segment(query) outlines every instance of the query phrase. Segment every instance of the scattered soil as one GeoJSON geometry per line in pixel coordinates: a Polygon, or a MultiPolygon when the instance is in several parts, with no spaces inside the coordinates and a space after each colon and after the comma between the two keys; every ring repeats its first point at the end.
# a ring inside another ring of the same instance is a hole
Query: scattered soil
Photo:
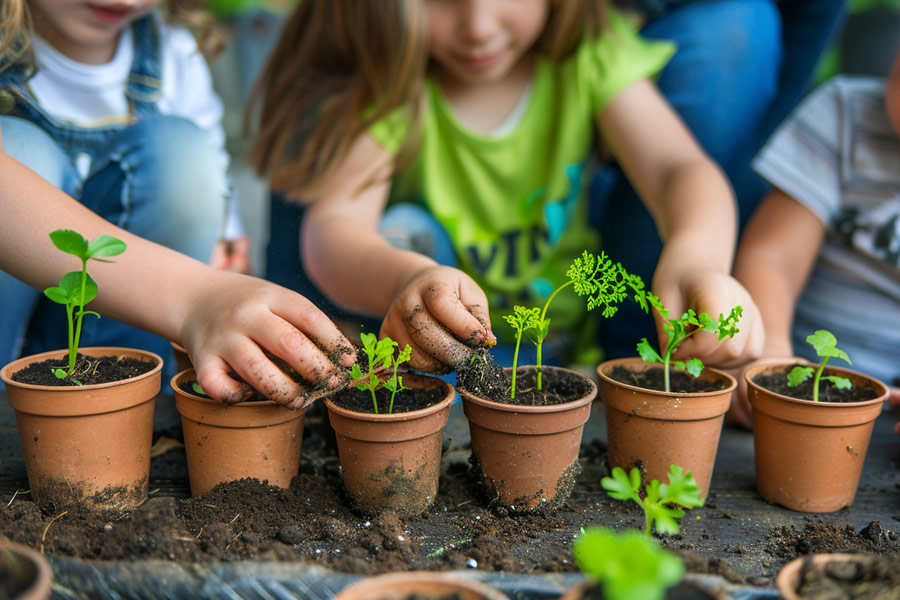
{"type": "Polygon", "coordinates": [[[75,369],[72,375],[62,379],[55,376],[53,369],[68,369],[68,358],[52,359],[32,363],[11,375],[13,380],[22,383],[47,386],[67,386],[100,384],[126,380],[151,371],[158,364],[153,360],[146,361],[129,357],[103,356],[95,357],[78,353],[76,357],[75,369]]]}
{"type": "Polygon", "coordinates": [[[593,385],[589,380],[576,372],[552,367],[544,367],[542,375],[542,390],[537,390],[537,375],[534,367],[519,367],[517,371],[516,386],[516,398],[509,398],[512,385],[512,370],[503,368],[495,364],[491,355],[484,350],[474,353],[471,361],[457,372],[457,386],[472,395],[499,403],[527,406],[543,406],[563,404],[583,398],[592,391],[593,385]]]}
{"type": "Polygon", "coordinates": [[[837,600],[895,600],[900,599],[900,572],[897,568],[900,555],[890,556],[867,556],[845,560],[836,560],[816,566],[809,557],[803,561],[799,587],[796,591],[801,598],[837,600]]]}
{"type": "MultiPolygon", "coordinates": [[[[760,374],[753,378],[753,382],[770,391],[789,397],[805,400],[813,400],[813,378],[811,377],[796,387],[788,387],[787,382],[787,375],[794,366],[809,366],[807,365],[792,365],[785,367],[785,371],[768,375],[760,374]]],[[[837,389],[831,381],[822,379],[819,385],[819,401],[839,403],[860,402],[871,400],[878,397],[878,392],[870,387],[855,385],[849,389],[837,389]]],[[[824,374],[829,375],[828,368],[824,374]]]]}
{"type": "Polygon", "coordinates": [[[807,554],[837,552],[876,553],[896,551],[900,551],[900,540],[895,532],[885,529],[878,520],[874,520],[857,532],[850,525],[841,526],[831,523],[816,522],[806,524],[800,532],[792,526],[774,528],[767,539],[767,551],[776,556],[790,558],[807,554]]]}
{"type": "MultiPolygon", "coordinates": [[[[608,374],[611,378],[622,383],[645,389],[660,391],[665,391],[665,373],[663,368],[656,367],[643,370],[633,370],[620,365],[613,368],[608,374]]],[[[673,393],[701,393],[721,390],[728,386],[721,380],[709,380],[697,378],[683,371],[670,370],[670,388],[673,393]]]]}

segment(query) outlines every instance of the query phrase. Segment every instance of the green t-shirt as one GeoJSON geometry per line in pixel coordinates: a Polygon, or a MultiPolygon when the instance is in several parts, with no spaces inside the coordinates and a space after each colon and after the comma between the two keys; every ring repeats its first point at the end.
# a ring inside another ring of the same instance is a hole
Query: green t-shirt
{"type": "MultiPolygon", "coordinates": [[[[599,245],[597,235],[587,224],[586,182],[598,115],[620,91],[633,82],[656,74],[674,53],[674,45],[641,40],[632,22],[618,12],[609,11],[610,28],[595,39],[584,41],[569,58],[556,65],[542,58],[537,63],[530,101],[514,130],[495,138],[467,130],[456,119],[435,81],[429,81],[421,150],[414,163],[395,178],[388,201],[423,203],[446,229],[454,243],[460,267],[480,285],[489,299],[493,329],[501,339],[513,336],[500,317],[515,303],[539,307],[556,287],[566,281],[567,266],[585,249],[596,252],[599,245]]],[[[585,301],[567,290],[554,299],[549,311],[554,330],[573,329],[586,314],[585,301]]],[[[375,123],[369,130],[374,139],[396,154],[408,128],[396,115],[375,123]]]]}

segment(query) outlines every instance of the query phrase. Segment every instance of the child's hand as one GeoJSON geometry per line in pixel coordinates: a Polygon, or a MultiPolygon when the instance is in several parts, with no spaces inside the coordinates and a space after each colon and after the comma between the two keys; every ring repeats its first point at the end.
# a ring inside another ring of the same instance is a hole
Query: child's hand
{"type": "Polygon", "coordinates": [[[389,336],[403,347],[408,343],[412,349],[411,368],[434,373],[447,373],[470,357],[474,348],[493,345],[497,340],[491,331],[486,298],[483,292],[468,275],[457,269],[443,266],[433,266],[419,271],[405,284],[394,300],[382,324],[380,336],[389,336]]]}
{"type": "MultiPolygon", "coordinates": [[[[765,341],[765,333],[759,312],[751,296],[739,282],[730,276],[715,270],[698,271],[688,268],[679,273],[667,272],[658,268],[654,280],[653,288],[670,312],[670,316],[679,316],[690,307],[698,314],[705,312],[717,319],[721,313],[727,315],[734,306],[742,306],[743,312],[737,326],[739,330],[735,337],[718,340],[716,336],[703,332],[692,336],[680,346],[673,358],[681,359],[695,357],[712,366],[727,368],[738,366],[761,355],[765,341]]],[[[665,334],[657,317],[657,328],[660,340],[660,347],[665,347],[665,334]]]]}
{"type": "Polygon", "coordinates": [[[732,397],[731,405],[725,416],[726,422],[735,424],[748,429],[752,428],[752,409],[749,401],[748,388],[745,378],[745,374],[750,368],[760,365],[776,363],[807,363],[805,359],[791,355],[766,354],[765,356],[737,367],[726,370],[737,380],[737,387],[732,397]]]}
{"type": "Polygon", "coordinates": [[[231,240],[220,240],[214,247],[209,263],[215,269],[245,274],[251,274],[252,266],[249,257],[250,243],[251,241],[249,236],[245,235],[231,240]]]}
{"type": "Polygon", "coordinates": [[[300,408],[304,406],[313,388],[338,386],[346,376],[345,371],[331,361],[338,360],[347,368],[356,360],[353,346],[321,311],[301,295],[266,281],[242,275],[214,271],[199,288],[204,290],[202,297],[187,298],[180,342],[188,349],[197,372],[198,382],[207,394],[226,403],[235,403],[245,399],[252,393],[251,386],[273,401],[291,408],[300,408]],[[311,390],[295,382],[264,354],[264,349],[283,359],[306,380],[314,383],[311,390]],[[233,369],[247,384],[238,383],[228,375],[233,369]]]}

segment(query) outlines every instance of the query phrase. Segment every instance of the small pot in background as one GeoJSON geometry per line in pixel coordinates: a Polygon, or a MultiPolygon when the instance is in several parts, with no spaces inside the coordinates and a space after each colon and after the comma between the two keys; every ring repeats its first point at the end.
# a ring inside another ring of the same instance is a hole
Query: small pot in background
{"type": "Polygon", "coordinates": [[[509,600],[505,594],[483,583],[443,572],[411,571],[412,572],[391,573],[365,578],[345,588],[335,596],[335,600],[404,600],[411,597],[418,598],[453,598],[457,600],[509,600]]]}
{"type": "Polygon", "coordinates": [[[52,572],[50,564],[42,554],[26,546],[0,538],[0,598],[12,600],[48,600],[51,594],[52,572]]]}

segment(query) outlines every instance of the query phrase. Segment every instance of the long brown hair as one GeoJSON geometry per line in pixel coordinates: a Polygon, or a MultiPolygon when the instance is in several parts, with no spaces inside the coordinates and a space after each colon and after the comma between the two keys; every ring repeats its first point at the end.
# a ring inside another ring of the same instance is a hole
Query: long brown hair
{"type": "MultiPolygon", "coordinates": [[[[259,124],[249,160],[261,175],[267,176],[273,189],[285,192],[293,199],[312,199],[332,181],[355,141],[375,122],[399,110],[412,126],[394,162],[395,172],[410,162],[418,145],[424,99],[424,82],[428,61],[427,27],[424,0],[301,0],[286,24],[251,97],[245,124],[258,114],[259,124]]],[[[547,24],[538,42],[539,49],[555,62],[569,55],[585,35],[595,36],[605,24],[605,0],[551,0],[551,9],[547,24]]]]}

